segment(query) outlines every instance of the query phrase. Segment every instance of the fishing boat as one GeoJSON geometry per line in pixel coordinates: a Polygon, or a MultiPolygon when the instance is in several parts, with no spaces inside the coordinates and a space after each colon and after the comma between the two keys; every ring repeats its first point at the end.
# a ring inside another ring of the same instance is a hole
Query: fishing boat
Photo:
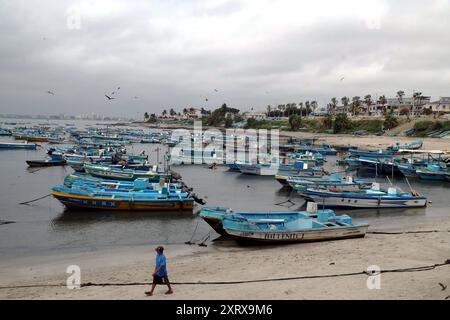
{"type": "Polygon", "coordinates": [[[288,158],[296,161],[310,164],[314,165],[323,163],[325,159],[323,155],[319,153],[313,153],[309,151],[305,151],[307,152],[302,152],[293,154],[288,158]]]}
{"type": "Polygon", "coordinates": [[[91,164],[84,164],[84,168],[87,173],[95,177],[118,180],[132,181],[138,178],[148,178],[152,182],[157,182],[163,178],[169,180],[171,174],[167,174],[160,172],[150,171],[146,171],[127,169],[114,168],[110,166],[105,165],[91,164]]]}
{"type": "Polygon", "coordinates": [[[331,188],[338,189],[342,191],[358,191],[362,189],[367,189],[372,186],[372,182],[364,180],[354,179],[350,176],[342,177],[338,174],[333,174],[333,175],[321,177],[303,177],[305,178],[295,177],[289,178],[287,181],[290,186],[296,191],[303,190],[307,189],[308,187],[319,188],[331,188]]]}
{"type": "Polygon", "coordinates": [[[291,179],[300,178],[298,179],[305,178],[315,178],[313,177],[319,178],[327,174],[324,170],[323,167],[313,167],[311,168],[297,171],[294,175],[290,175],[285,173],[279,172],[275,175],[275,179],[283,186],[289,187],[289,184],[288,180],[291,179]]]}
{"type": "Polygon", "coordinates": [[[364,237],[369,226],[367,223],[353,224],[352,218],[347,215],[336,216],[333,210],[318,210],[316,205],[309,203],[306,211],[270,212],[236,212],[227,208],[203,208],[199,215],[220,234],[232,237],[241,241],[255,241],[268,243],[320,241],[364,237]]]}
{"type": "Polygon", "coordinates": [[[421,140],[416,140],[409,143],[408,143],[401,145],[398,141],[395,145],[388,147],[387,146],[387,150],[392,150],[398,152],[402,150],[416,150],[422,148],[423,144],[423,141],[421,140]]]}
{"type": "Polygon", "coordinates": [[[394,152],[395,151],[390,150],[386,150],[386,151],[381,150],[375,151],[371,150],[353,149],[349,149],[350,156],[355,157],[377,158],[389,158],[393,156],[394,152]]]}
{"type": "Polygon", "coordinates": [[[48,136],[46,136],[38,134],[29,134],[21,133],[19,134],[15,134],[13,135],[16,140],[23,140],[33,142],[48,142],[48,136]]]}
{"type": "Polygon", "coordinates": [[[344,208],[375,208],[379,209],[386,208],[404,208],[425,207],[427,203],[427,198],[418,194],[417,192],[411,190],[411,193],[403,192],[394,187],[390,187],[386,190],[381,190],[378,183],[373,183],[372,188],[355,192],[353,191],[342,191],[331,188],[327,189],[309,188],[297,191],[300,195],[306,198],[318,203],[322,206],[329,208],[329,207],[344,208]]]}
{"type": "Polygon", "coordinates": [[[0,136],[9,136],[13,133],[10,130],[2,128],[0,128],[0,136]]]}
{"type": "Polygon", "coordinates": [[[154,190],[160,190],[166,183],[170,191],[174,188],[181,188],[181,183],[168,183],[163,178],[158,182],[153,183],[148,180],[150,179],[140,178],[133,181],[123,181],[103,179],[90,176],[90,175],[78,173],[74,173],[65,177],[64,182],[64,186],[69,187],[75,184],[82,184],[94,186],[111,189],[139,190],[149,189],[154,190]]]}
{"type": "Polygon", "coordinates": [[[29,167],[43,167],[58,166],[62,166],[66,165],[66,160],[62,159],[47,159],[45,160],[26,160],[26,164],[27,163],[29,167]]]}
{"type": "Polygon", "coordinates": [[[426,180],[428,180],[449,181],[450,173],[450,168],[446,167],[445,168],[439,165],[431,164],[430,164],[425,167],[417,168],[415,172],[419,179],[426,180]]]}
{"type": "Polygon", "coordinates": [[[20,143],[14,143],[4,142],[0,142],[0,150],[3,149],[22,149],[33,150],[37,148],[37,144],[32,143],[28,143],[26,140],[26,142],[20,143]]]}
{"type": "Polygon", "coordinates": [[[337,150],[333,148],[332,148],[327,144],[323,144],[320,146],[309,145],[305,144],[295,148],[295,150],[300,151],[309,152],[324,155],[332,155],[332,156],[337,154],[337,150]]]}
{"type": "Polygon", "coordinates": [[[147,189],[137,190],[110,189],[106,188],[99,188],[83,185],[74,185],[70,188],[63,185],[57,185],[52,188],[52,195],[69,209],[77,209],[81,208],[86,209],[118,210],[137,211],[192,211],[194,199],[187,193],[181,192],[181,190],[174,189],[170,190],[166,185],[159,190],[151,190],[147,189]]]}

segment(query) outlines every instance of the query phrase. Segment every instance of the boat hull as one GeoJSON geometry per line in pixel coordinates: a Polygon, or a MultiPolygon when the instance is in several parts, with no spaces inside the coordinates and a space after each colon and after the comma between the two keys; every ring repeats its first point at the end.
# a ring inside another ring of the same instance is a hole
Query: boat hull
{"type": "Polygon", "coordinates": [[[27,163],[29,167],[45,167],[58,166],[62,166],[66,165],[66,161],[62,160],[63,161],[35,161],[27,160],[26,163],[27,163]]]}
{"type": "Polygon", "coordinates": [[[362,225],[360,226],[343,227],[333,228],[328,228],[313,230],[299,230],[293,231],[273,232],[269,231],[255,232],[240,231],[231,229],[225,229],[225,232],[230,236],[240,241],[251,242],[277,243],[282,242],[311,242],[320,241],[339,240],[353,238],[359,238],[364,237],[368,229],[368,225],[362,225]]]}
{"type": "Polygon", "coordinates": [[[356,197],[340,195],[336,195],[326,194],[328,195],[317,194],[305,191],[298,191],[299,194],[318,203],[319,205],[328,208],[410,208],[425,207],[428,199],[421,197],[409,199],[404,199],[392,197],[381,198],[371,197],[356,197]]]}
{"type": "Polygon", "coordinates": [[[76,195],[59,192],[54,192],[51,194],[69,209],[95,209],[108,210],[131,211],[193,211],[193,200],[186,200],[182,201],[178,200],[165,200],[143,201],[132,201],[108,198],[100,198],[76,195]]]}

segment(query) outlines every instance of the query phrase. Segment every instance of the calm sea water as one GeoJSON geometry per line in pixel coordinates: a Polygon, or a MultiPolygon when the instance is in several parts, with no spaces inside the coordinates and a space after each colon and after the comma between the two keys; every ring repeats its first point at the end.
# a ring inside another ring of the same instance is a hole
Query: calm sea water
{"type": "MultiPolygon", "coordinates": [[[[19,203],[37,198],[49,194],[53,185],[62,183],[65,176],[73,171],[70,167],[58,167],[27,170],[26,160],[44,159],[48,145],[44,143],[43,147],[35,151],[15,150],[0,150],[0,220],[14,221],[16,223],[0,225],[0,259],[8,259],[18,257],[101,250],[124,246],[151,244],[182,244],[190,239],[195,229],[194,241],[210,233],[211,228],[196,215],[175,213],[94,212],[96,211],[76,212],[66,211],[62,205],[52,197],[48,197],[29,205],[19,205],[19,203]]],[[[171,168],[181,174],[186,184],[194,189],[199,196],[205,198],[208,206],[224,206],[239,210],[253,210],[258,211],[271,210],[278,211],[287,209],[276,204],[290,199],[296,204],[289,209],[297,209],[304,205],[304,200],[295,194],[280,189],[281,185],[272,177],[261,177],[244,175],[228,171],[221,167],[212,170],[204,166],[179,166],[171,168]]],[[[412,181],[413,187],[421,193],[428,196],[432,202],[426,209],[394,210],[379,211],[375,210],[346,211],[357,221],[368,221],[374,229],[398,228],[406,225],[412,228],[417,223],[433,219],[450,218],[450,188],[440,183],[412,181]]],[[[150,156],[152,164],[156,162],[155,148],[162,146],[135,144],[126,148],[135,153],[145,150],[150,156]]],[[[328,156],[327,169],[331,171],[343,170],[334,166],[336,158],[328,156]]],[[[394,181],[406,191],[410,188],[399,179],[394,181]]],[[[6,137],[0,137],[1,141],[13,140],[6,137]]],[[[385,179],[376,179],[380,182],[387,183],[385,179]]],[[[218,235],[211,232],[211,239],[218,235]]]]}

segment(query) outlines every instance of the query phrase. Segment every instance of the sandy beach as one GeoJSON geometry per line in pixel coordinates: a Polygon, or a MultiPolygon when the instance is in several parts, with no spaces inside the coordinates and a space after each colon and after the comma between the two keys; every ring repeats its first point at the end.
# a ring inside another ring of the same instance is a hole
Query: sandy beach
{"type": "Polygon", "coordinates": [[[193,282],[198,284],[174,284],[175,294],[168,296],[164,295],[165,286],[158,286],[153,297],[146,297],[143,292],[149,288],[145,285],[93,286],[70,290],[64,287],[68,276],[65,272],[68,265],[75,264],[81,266],[81,283],[99,283],[120,284],[148,282],[154,265],[154,252],[152,246],[146,246],[50,257],[31,257],[21,260],[2,262],[0,277],[0,299],[7,299],[444,299],[450,296],[450,289],[443,290],[439,284],[450,285],[450,264],[426,271],[381,273],[380,289],[367,289],[368,276],[363,274],[349,276],[235,284],[201,284],[201,282],[217,282],[259,280],[291,277],[314,276],[359,272],[366,270],[371,265],[378,265],[382,270],[418,267],[442,263],[450,258],[450,221],[437,220],[405,230],[389,228],[387,232],[400,231],[439,230],[432,233],[380,234],[369,234],[364,238],[358,239],[277,246],[241,246],[229,241],[214,243],[207,247],[191,246],[166,246],[166,252],[170,280],[175,283],[193,282]],[[50,284],[62,284],[57,287],[38,287],[50,284]],[[38,285],[37,287],[15,288],[24,285],[38,285]]]}

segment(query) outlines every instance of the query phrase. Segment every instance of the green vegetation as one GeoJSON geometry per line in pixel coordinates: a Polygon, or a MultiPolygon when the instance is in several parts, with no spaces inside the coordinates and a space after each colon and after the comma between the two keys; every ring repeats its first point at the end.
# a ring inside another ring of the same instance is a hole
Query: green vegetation
{"type": "Polygon", "coordinates": [[[230,123],[230,118],[232,122],[233,121],[231,117],[231,115],[237,115],[240,111],[239,109],[231,108],[229,107],[224,103],[221,107],[215,110],[205,118],[204,123],[205,124],[209,126],[220,126],[226,122],[226,117],[230,117],[227,124],[231,126],[230,123]]]}
{"type": "Polygon", "coordinates": [[[427,120],[423,121],[419,121],[415,123],[414,127],[415,131],[414,136],[420,137],[424,137],[425,136],[429,133],[436,130],[445,131],[450,131],[450,120],[444,121],[436,121],[427,120]]]}
{"type": "Polygon", "coordinates": [[[351,121],[350,121],[345,113],[341,113],[336,115],[336,118],[333,125],[333,133],[344,133],[348,131],[351,127],[351,121]]]}
{"type": "Polygon", "coordinates": [[[301,127],[302,123],[302,117],[298,115],[292,114],[289,118],[289,124],[292,131],[296,131],[301,127]]]}
{"type": "Polygon", "coordinates": [[[389,130],[394,128],[395,127],[399,124],[397,118],[392,115],[392,113],[388,113],[387,115],[386,113],[385,119],[383,124],[384,128],[389,130]]]}

